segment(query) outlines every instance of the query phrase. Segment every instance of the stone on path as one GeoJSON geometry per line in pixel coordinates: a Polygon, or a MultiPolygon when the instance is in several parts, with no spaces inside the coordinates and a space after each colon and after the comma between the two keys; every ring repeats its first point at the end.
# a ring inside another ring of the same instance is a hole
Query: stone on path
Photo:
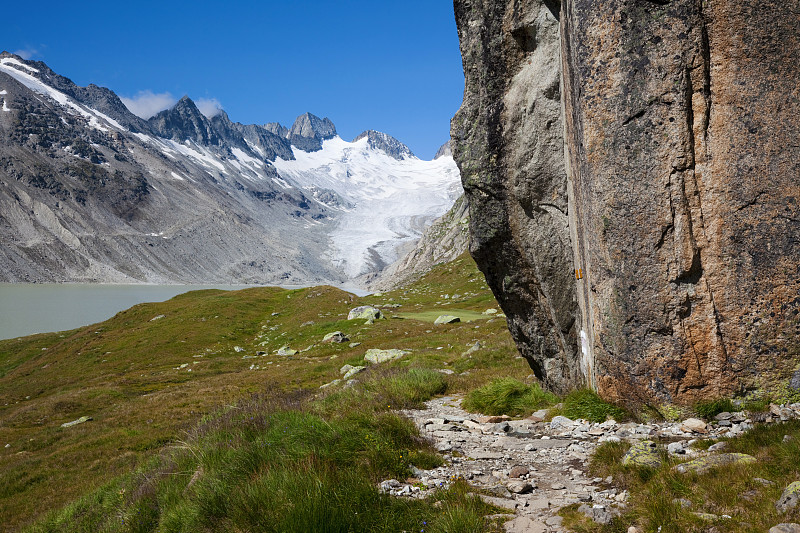
{"type": "Polygon", "coordinates": [[[407,354],[407,351],[396,349],[389,349],[385,350],[381,349],[370,349],[365,352],[364,360],[373,364],[379,364],[400,358],[407,354]]]}
{"type": "Polygon", "coordinates": [[[451,315],[441,315],[435,319],[434,324],[439,325],[444,324],[448,324],[457,323],[461,321],[459,317],[451,315]]]}
{"type": "Polygon", "coordinates": [[[800,500],[800,481],[795,481],[786,487],[776,505],[776,509],[780,512],[784,513],[797,507],[800,500]]]}
{"type": "Polygon", "coordinates": [[[516,510],[519,504],[516,501],[512,499],[489,496],[482,494],[477,494],[483,502],[494,506],[502,509],[506,509],[512,511],[516,510]]]}
{"type": "Polygon", "coordinates": [[[516,480],[511,480],[506,484],[506,488],[513,494],[525,494],[530,492],[534,489],[530,482],[524,480],[514,479],[516,480]]]}
{"type": "Polygon", "coordinates": [[[550,530],[546,525],[531,518],[526,516],[519,516],[505,523],[503,527],[507,533],[546,533],[550,530]]]}
{"type": "Polygon", "coordinates": [[[554,417],[550,423],[550,430],[560,430],[564,431],[573,429],[576,423],[567,417],[559,415],[554,417]]]}
{"type": "Polygon", "coordinates": [[[656,468],[660,467],[662,463],[662,459],[657,446],[654,442],[647,440],[634,443],[622,459],[622,465],[644,466],[647,467],[656,468]]]}
{"type": "Polygon", "coordinates": [[[509,476],[511,478],[520,478],[521,476],[529,474],[530,470],[527,466],[516,466],[511,469],[509,476]]]}
{"type": "Polygon", "coordinates": [[[702,420],[695,418],[691,418],[684,420],[681,426],[681,430],[688,432],[703,433],[707,433],[707,424],[702,420]]]}
{"type": "Polygon", "coordinates": [[[712,468],[734,463],[743,464],[753,463],[757,461],[753,456],[741,453],[720,453],[722,454],[711,455],[695,459],[691,461],[677,465],[672,469],[678,472],[683,473],[691,472],[704,473],[712,468]]]}

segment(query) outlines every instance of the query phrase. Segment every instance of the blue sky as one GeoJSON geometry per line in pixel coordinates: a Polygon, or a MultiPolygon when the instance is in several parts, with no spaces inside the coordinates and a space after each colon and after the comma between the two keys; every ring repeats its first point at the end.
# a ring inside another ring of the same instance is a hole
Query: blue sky
{"type": "Polygon", "coordinates": [[[259,124],[276,120],[289,127],[296,116],[306,111],[331,118],[343,138],[350,140],[366,128],[384,131],[406,143],[418,156],[428,160],[449,137],[449,120],[459,107],[463,91],[463,75],[452,5],[450,0],[354,1],[151,2],[12,2],[4,6],[0,48],[46,62],[52,69],[83,86],[93,83],[110,88],[123,97],[146,96],[140,103],[165,102],[186,95],[209,106],[218,102],[234,121],[259,124]]]}

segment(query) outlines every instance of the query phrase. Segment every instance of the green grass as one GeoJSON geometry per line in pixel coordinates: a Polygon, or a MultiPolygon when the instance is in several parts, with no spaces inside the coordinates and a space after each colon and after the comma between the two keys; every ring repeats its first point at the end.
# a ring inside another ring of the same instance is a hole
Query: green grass
{"type": "Polygon", "coordinates": [[[62,510],[51,513],[28,531],[35,532],[76,531],[153,531],[190,532],[199,531],[332,532],[417,530],[471,532],[485,529],[484,516],[493,509],[469,494],[463,483],[425,500],[401,499],[379,494],[376,482],[391,477],[403,479],[409,476],[411,464],[425,465],[426,458],[438,458],[420,437],[414,424],[389,412],[364,412],[354,403],[334,417],[322,417],[312,412],[314,401],[254,397],[203,421],[185,440],[165,450],[151,466],[111,483],[62,510]]]}
{"type": "Polygon", "coordinates": [[[719,399],[714,401],[702,402],[695,404],[694,409],[699,416],[705,419],[710,419],[722,412],[735,412],[739,410],[730,399],[719,399]]]}
{"type": "MultiPolygon", "coordinates": [[[[478,315],[497,304],[472,260],[466,255],[450,263],[441,265],[412,285],[390,292],[360,298],[328,286],[293,290],[264,287],[230,292],[212,290],[191,292],[161,303],[140,304],[104,322],[71,331],[0,341],[0,530],[14,531],[66,506],[89,505],[97,516],[118,515],[114,493],[95,493],[96,487],[117,484],[134,471],[144,472],[177,441],[187,442],[187,430],[256,394],[277,396],[313,395],[316,399],[302,410],[325,421],[336,420],[341,412],[358,412],[377,419],[390,409],[418,406],[433,394],[466,392],[493,379],[499,372],[525,380],[531,369],[519,358],[503,318],[484,317],[481,321],[439,327],[417,319],[392,320],[397,313],[449,313],[453,308],[478,315]],[[340,366],[361,364],[368,348],[398,348],[411,351],[405,358],[357,374],[358,387],[319,390],[319,386],[339,377],[340,366]],[[349,309],[364,304],[380,305],[389,319],[371,325],[346,320],[349,309]],[[344,331],[352,341],[341,344],[320,343],[324,334],[337,330],[344,331]],[[59,425],[85,415],[94,421],[63,430],[59,425]],[[277,356],[277,349],[285,345],[303,351],[292,357],[277,356]],[[463,356],[478,340],[484,348],[463,356]],[[442,299],[444,293],[462,295],[457,299],[442,299]],[[445,376],[438,369],[452,369],[457,373],[445,376]]],[[[422,468],[436,466],[441,458],[416,444],[407,448],[414,464],[422,468]]],[[[166,476],[190,479],[194,472],[188,466],[166,476]]],[[[100,531],[88,522],[65,530],[100,531]]],[[[143,517],[149,508],[142,499],[139,504],[143,517]]],[[[134,489],[126,487],[126,499],[134,489]]],[[[171,497],[181,497],[176,488],[171,497]]]]}
{"type": "Polygon", "coordinates": [[[496,379],[480,388],[470,391],[466,396],[463,402],[463,407],[467,410],[490,415],[496,415],[525,416],[531,414],[534,410],[552,405],[558,401],[558,397],[551,393],[542,390],[538,384],[528,385],[516,379],[509,377],[496,379]]]}
{"type": "Polygon", "coordinates": [[[582,389],[569,393],[563,400],[563,406],[559,413],[557,413],[572,419],[586,419],[593,422],[602,422],[610,418],[614,419],[618,421],[629,419],[631,415],[627,410],[603,400],[593,391],[586,389],[582,389]]]}
{"type": "Polygon", "coordinates": [[[672,470],[672,466],[686,459],[668,458],[660,469],[639,468],[622,466],[620,462],[629,445],[625,443],[604,443],[598,447],[590,463],[590,474],[600,477],[613,476],[613,486],[630,491],[629,505],[619,520],[609,526],[600,526],[584,519],[573,506],[562,511],[566,524],[575,531],[598,532],[625,531],[629,525],[637,525],[647,532],[701,532],[713,527],[717,532],[762,532],[780,522],[800,522],[800,508],[780,515],[773,506],[786,486],[800,477],[800,420],[785,423],[762,425],[739,437],[728,440],[728,451],[751,454],[758,460],[754,464],[722,466],[703,474],[692,473],[681,474],[672,470]],[[718,516],[727,515],[732,518],[708,522],[700,519],[694,513],[710,513],[718,516]],[[691,508],[685,510],[676,502],[677,498],[691,501],[691,508]],[[766,479],[774,484],[763,484],[755,478],[766,479]],[[788,435],[792,438],[784,442],[784,435],[788,435]]]}

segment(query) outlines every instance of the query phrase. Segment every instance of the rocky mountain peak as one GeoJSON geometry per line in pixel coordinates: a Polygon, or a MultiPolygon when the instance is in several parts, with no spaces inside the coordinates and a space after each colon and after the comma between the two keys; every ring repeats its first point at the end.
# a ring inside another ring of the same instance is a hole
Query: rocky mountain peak
{"type": "Polygon", "coordinates": [[[448,141],[439,148],[434,156],[434,160],[443,157],[452,157],[451,141],[448,141]]]}
{"type": "Polygon", "coordinates": [[[289,134],[289,130],[278,122],[272,122],[264,125],[263,128],[273,134],[284,138],[288,138],[289,134]]]}
{"type": "Polygon", "coordinates": [[[222,141],[209,119],[203,115],[192,100],[187,96],[183,96],[172,108],[160,112],[147,121],[157,135],[182,142],[188,140],[192,140],[202,145],[220,145],[222,141]]]}
{"type": "Polygon", "coordinates": [[[335,137],[337,134],[335,126],[330,119],[326,118],[322,119],[308,112],[298,116],[288,134],[291,144],[304,151],[316,151],[320,149],[323,141],[335,137]]]}
{"type": "Polygon", "coordinates": [[[407,158],[414,158],[415,156],[407,146],[395,138],[387,134],[373,130],[367,130],[356,137],[352,142],[356,142],[366,137],[368,145],[374,149],[382,151],[394,159],[401,160],[407,158]]]}

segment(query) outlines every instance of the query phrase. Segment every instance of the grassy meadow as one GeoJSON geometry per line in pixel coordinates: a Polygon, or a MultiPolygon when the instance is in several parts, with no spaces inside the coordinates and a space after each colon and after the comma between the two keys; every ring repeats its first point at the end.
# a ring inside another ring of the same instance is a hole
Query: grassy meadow
{"type": "MultiPolygon", "coordinates": [[[[257,397],[270,406],[296,396],[304,399],[290,412],[319,417],[329,423],[346,413],[361,410],[374,422],[394,408],[411,405],[436,393],[467,391],[502,375],[530,382],[530,370],[516,352],[503,318],[481,314],[498,305],[471,259],[466,255],[451,263],[439,266],[419,281],[401,290],[360,298],[329,286],[303,289],[254,288],[231,292],[212,290],[191,292],[162,303],[140,304],[104,322],[71,331],[0,341],[0,529],[13,532],[89,494],[105,502],[94,510],[118,505],[94,490],[117,483],[134,472],[165,470],[164,462],[185,460],[171,456],[194,438],[206,443],[220,439],[217,432],[198,436],[198,428],[221,413],[236,412],[257,397]],[[411,351],[405,358],[373,368],[356,377],[366,384],[358,389],[318,388],[336,378],[343,364],[360,365],[368,348],[397,348],[411,351]],[[396,307],[382,307],[387,319],[368,325],[362,320],[347,321],[348,310],[365,304],[396,307]],[[463,322],[449,325],[432,325],[436,315],[466,313],[463,322]],[[339,344],[321,343],[324,334],[339,330],[347,334],[351,341],[339,344]],[[92,421],[66,428],[60,426],[87,415],[92,421]],[[299,353],[282,357],[275,353],[285,345],[299,353]],[[479,341],[482,348],[462,355],[479,341]],[[451,376],[429,370],[453,370],[451,376]]],[[[379,467],[372,465],[350,473],[371,483],[403,473],[401,466],[379,467]]],[[[322,468],[321,481],[343,470],[337,461],[316,463],[318,456],[295,458],[303,468],[322,468]]],[[[76,521],[75,530],[96,530],[97,524],[82,526],[76,521]]],[[[420,441],[408,450],[424,453],[425,444],[420,441]]],[[[417,439],[408,427],[404,439],[417,439]]]]}

